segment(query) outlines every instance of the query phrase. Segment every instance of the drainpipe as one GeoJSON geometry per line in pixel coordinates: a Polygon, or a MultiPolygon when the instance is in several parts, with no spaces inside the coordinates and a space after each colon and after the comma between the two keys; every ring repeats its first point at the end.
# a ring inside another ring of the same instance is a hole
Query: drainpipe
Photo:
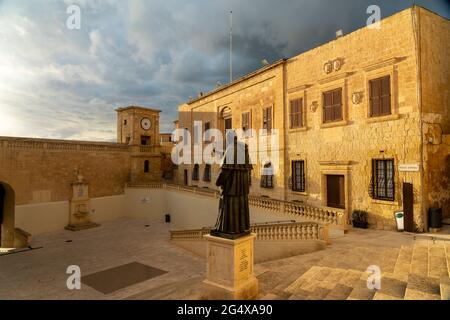
{"type": "Polygon", "coordinates": [[[412,11],[412,17],[413,29],[415,41],[415,49],[417,65],[416,66],[417,92],[417,99],[419,110],[419,116],[420,148],[420,191],[421,197],[420,208],[420,212],[422,216],[425,232],[428,228],[428,222],[427,215],[425,211],[425,202],[428,202],[425,196],[424,187],[424,150],[423,127],[424,122],[423,119],[422,86],[421,44],[420,31],[420,10],[417,6],[413,6],[412,11]]]}

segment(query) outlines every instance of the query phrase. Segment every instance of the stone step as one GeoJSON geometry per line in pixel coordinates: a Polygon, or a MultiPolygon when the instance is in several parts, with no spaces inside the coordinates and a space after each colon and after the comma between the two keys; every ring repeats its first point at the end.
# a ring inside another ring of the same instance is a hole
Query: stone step
{"type": "Polygon", "coordinates": [[[417,274],[411,273],[408,277],[408,281],[405,293],[404,300],[441,300],[440,289],[440,283],[439,279],[424,276],[417,274]]]}
{"type": "Polygon", "coordinates": [[[284,290],[286,292],[290,294],[293,294],[312,279],[318,272],[323,270],[324,268],[325,267],[313,266],[307,271],[284,290]]]}
{"type": "Polygon", "coordinates": [[[376,290],[369,289],[367,285],[367,280],[370,275],[370,273],[366,272],[362,272],[360,277],[359,279],[354,286],[353,289],[350,294],[347,298],[347,300],[372,300],[376,292],[376,290]]]}
{"type": "Polygon", "coordinates": [[[428,251],[428,276],[439,279],[443,276],[448,276],[448,270],[446,253],[445,244],[443,241],[430,241],[428,251]]]}
{"type": "Polygon", "coordinates": [[[428,254],[429,248],[428,244],[429,240],[416,240],[413,246],[413,250],[412,254],[411,265],[410,273],[428,276],[428,254]]]}
{"type": "Polygon", "coordinates": [[[407,285],[408,276],[400,274],[390,273],[383,273],[381,280],[381,289],[377,290],[373,298],[375,300],[402,300],[404,297],[407,285]]]}
{"type": "Polygon", "coordinates": [[[446,276],[442,276],[440,280],[440,290],[441,300],[450,300],[450,277],[446,276]]]}
{"type": "Polygon", "coordinates": [[[410,272],[411,267],[412,251],[412,247],[404,246],[402,246],[399,253],[397,260],[395,264],[394,271],[395,274],[399,274],[408,275],[410,272]]]}

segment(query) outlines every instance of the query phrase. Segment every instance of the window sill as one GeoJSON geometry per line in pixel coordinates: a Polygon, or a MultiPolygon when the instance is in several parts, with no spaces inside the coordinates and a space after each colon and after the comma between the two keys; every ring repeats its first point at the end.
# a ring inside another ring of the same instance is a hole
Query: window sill
{"type": "Polygon", "coordinates": [[[291,190],[291,193],[294,195],[308,196],[308,193],[305,191],[306,192],[298,191],[291,190]]]}
{"type": "Polygon", "coordinates": [[[320,127],[321,128],[328,128],[335,127],[344,126],[348,125],[349,122],[346,120],[343,120],[339,121],[326,123],[322,123],[320,127]]]}
{"type": "Polygon", "coordinates": [[[398,114],[392,114],[390,115],[374,117],[371,117],[366,119],[366,123],[374,123],[379,122],[396,120],[400,118],[400,115],[398,114]]]}
{"type": "Polygon", "coordinates": [[[399,202],[394,200],[394,201],[385,200],[375,199],[371,199],[370,203],[371,202],[373,204],[377,204],[389,206],[400,206],[399,202]]]}
{"type": "Polygon", "coordinates": [[[294,128],[288,130],[289,133],[304,132],[308,130],[309,129],[305,126],[306,127],[294,128]]]}

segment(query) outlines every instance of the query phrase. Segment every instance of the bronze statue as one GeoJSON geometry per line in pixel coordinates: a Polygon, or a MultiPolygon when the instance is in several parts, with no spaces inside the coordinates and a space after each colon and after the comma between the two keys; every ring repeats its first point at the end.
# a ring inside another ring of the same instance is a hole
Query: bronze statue
{"type": "Polygon", "coordinates": [[[215,228],[211,231],[211,235],[224,238],[235,239],[250,234],[250,223],[248,198],[250,181],[250,176],[252,168],[249,157],[248,146],[244,143],[238,142],[236,137],[234,137],[234,143],[227,148],[225,157],[221,169],[216,185],[221,187],[221,194],[219,206],[219,213],[215,228]]]}

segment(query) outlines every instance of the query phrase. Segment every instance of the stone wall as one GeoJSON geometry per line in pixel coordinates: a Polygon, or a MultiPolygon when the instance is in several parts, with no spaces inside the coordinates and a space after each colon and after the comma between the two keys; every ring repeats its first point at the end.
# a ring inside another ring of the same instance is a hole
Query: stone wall
{"type": "Polygon", "coordinates": [[[79,169],[84,177],[90,184],[90,197],[94,198],[122,194],[126,183],[130,180],[130,157],[128,146],[112,143],[101,143],[18,138],[11,138],[1,137],[0,142],[0,181],[7,183],[14,189],[16,197],[16,205],[35,203],[66,201],[70,199],[72,192],[71,184],[75,179],[75,170],[79,169]]]}
{"type": "Polygon", "coordinates": [[[450,217],[450,40],[450,24],[448,20],[424,9],[419,9],[416,18],[420,33],[420,44],[419,49],[420,53],[421,69],[420,73],[423,122],[424,173],[424,191],[425,199],[424,208],[425,214],[428,207],[436,207],[443,208],[443,217],[450,217]]]}

